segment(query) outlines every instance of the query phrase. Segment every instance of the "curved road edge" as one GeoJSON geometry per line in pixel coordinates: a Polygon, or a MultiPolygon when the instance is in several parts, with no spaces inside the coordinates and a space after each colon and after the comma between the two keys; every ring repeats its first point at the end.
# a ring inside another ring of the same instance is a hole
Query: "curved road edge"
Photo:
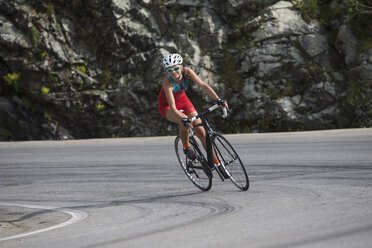
{"type": "MultiPolygon", "coordinates": [[[[8,203],[0,202],[0,206],[11,207],[18,207],[30,209],[39,209],[44,210],[48,212],[60,213],[69,215],[71,217],[61,223],[46,227],[32,227],[37,230],[30,231],[26,231],[27,229],[20,233],[13,229],[8,230],[7,237],[0,238],[0,242],[13,239],[24,237],[60,228],[70,225],[85,219],[88,217],[88,214],[79,210],[74,210],[66,208],[62,208],[47,206],[32,205],[24,204],[12,203],[8,203]]],[[[35,211],[30,211],[25,215],[29,217],[27,218],[23,217],[19,218],[24,220],[22,221],[29,221],[31,225],[33,224],[31,218],[36,215],[35,211]]],[[[5,219],[5,217],[0,214],[0,219],[5,219]]],[[[52,217],[57,219],[57,216],[52,217]]],[[[8,222],[6,221],[0,221],[3,222],[8,222]]],[[[5,225],[5,230],[7,228],[5,225]]],[[[50,219],[47,220],[50,221],[50,219]]]]}

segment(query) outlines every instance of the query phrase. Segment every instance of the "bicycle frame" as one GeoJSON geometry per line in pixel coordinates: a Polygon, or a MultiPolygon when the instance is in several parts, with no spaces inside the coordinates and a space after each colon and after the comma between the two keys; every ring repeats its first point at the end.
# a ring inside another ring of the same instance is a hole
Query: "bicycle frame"
{"type": "MultiPolygon", "coordinates": [[[[211,127],[208,122],[203,116],[210,112],[211,112],[217,108],[218,108],[218,105],[214,105],[214,106],[210,108],[206,111],[192,118],[191,121],[193,121],[199,118],[201,119],[202,123],[194,126],[203,126],[206,132],[206,143],[207,161],[209,168],[210,169],[214,167],[223,182],[224,178],[221,173],[216,167],[213,160],[213,153],[212,148],[213,150],[212,143],[212,139],[215,135],[216,133],[211,127]]],[[[227,115],[227,111],[224,107],[223,110],[224,113],[223,116],[225,118],[227,115]]],[[[195,139],[192,135],[192,139],[194,139],[194,143],[197,144],[195,139]]],[[[200,150],[198,147],[199,151],[197,152],[200,152],[200,150]]]]}

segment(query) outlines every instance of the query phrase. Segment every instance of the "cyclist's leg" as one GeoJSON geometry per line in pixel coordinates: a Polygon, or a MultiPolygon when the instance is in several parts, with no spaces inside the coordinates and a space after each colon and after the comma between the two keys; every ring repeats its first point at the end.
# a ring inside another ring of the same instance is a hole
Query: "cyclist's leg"
{"type": "MultiPolygon", "coordinates": [[[[188,137],[189,130],[188,128],[184,126],[182,122],[177,115],[170,110],[169,109],[166,113],[166,118],[167,120],[177,124],[179,125],[179,135],[182,141],[183,145],[185,145],[189,143],[189,135],[188,137]]],[[[181,112],[179,113],[185,118],[189,117],[188,116],[181,112]]]]}
{"type": "MultiPolygon", "coordinates": [[[[204,126],[194,126],[194,132],[197,137],[198,137],[202,144],[204,148],[205,150],[206,148],[206,133],[204,128],[202,127],[204,126]]],[[[187,115],[189,117],[187,118],[191,118],[194,117],[198,115],[198,113],[197,111],[193,111],[187,115]]],[[[202,120],[198,119],[191,124],[195,125],[200,124],[202,120]]]]}
{"type": "MultiPolygon", "coordinates": [[[[176,106],[178,110],[182,110],[183,111],[182,116],[183,114],[183,118],[190,118],[190,113],[195,112],[196,112],[195,108],[191,102],[188,98],[186,94],[183,93],[178,99],[177,103],[176,101],[176,106]]],[[[180,130],[180,137],[184,145],[189,145],[189,128],[184,126],[182,122],[177,118],[175,114],[173,114],[176,119],[174,120],[178,121],[178,123],[180,127],[179,132],[180,130]]],[[[170,117],[172,117],[172,113],[170,113],[170,117]]],[[[192,117],[195,116],[194,114],[192,117]]]]}
{"type": "MultiPolygon", "coordinates": [[[[198,127],[194,127],[194,131],[196,136],[198,137],[202,144],[205,150],[206,150],[206,132],[203,126],[196,126],[198,127]]],[[[213,161],[215,164],[219,164],[219,162],[215,153],[214,149],[212,147],[212,151],[213,161]]],[[[187,117],[191,118],[197,115],[198,113],[195,111],[187,115],[189,116],[187,117]]],[[[198,119],[191,124],[195,125],[200,124],[202,120],[198,119]]]]}

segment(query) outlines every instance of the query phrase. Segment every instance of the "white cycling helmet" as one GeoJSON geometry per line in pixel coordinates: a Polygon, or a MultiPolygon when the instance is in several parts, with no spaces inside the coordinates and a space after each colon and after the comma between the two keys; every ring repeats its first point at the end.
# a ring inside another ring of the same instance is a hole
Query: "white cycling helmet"
{"type": "Polygon", "coordinates": [[[177,54],[169,54],[163,58],[162,63],[164,68],[168,68],[173,66],[175,65],[179,65],[183,63],[183,59],[182,59],[181,55],[177,54]]]}

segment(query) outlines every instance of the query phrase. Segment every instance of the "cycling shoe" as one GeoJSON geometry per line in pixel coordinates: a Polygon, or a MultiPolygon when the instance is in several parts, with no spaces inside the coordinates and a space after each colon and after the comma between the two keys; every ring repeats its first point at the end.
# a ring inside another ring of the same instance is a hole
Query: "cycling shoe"
{"type": "Polygon", "coordinates": [[[194,151],[189,147],[188,148],[184,148],[184,153],[188,159],[193,160],[195,160],[197,157],[194,151]]]}

